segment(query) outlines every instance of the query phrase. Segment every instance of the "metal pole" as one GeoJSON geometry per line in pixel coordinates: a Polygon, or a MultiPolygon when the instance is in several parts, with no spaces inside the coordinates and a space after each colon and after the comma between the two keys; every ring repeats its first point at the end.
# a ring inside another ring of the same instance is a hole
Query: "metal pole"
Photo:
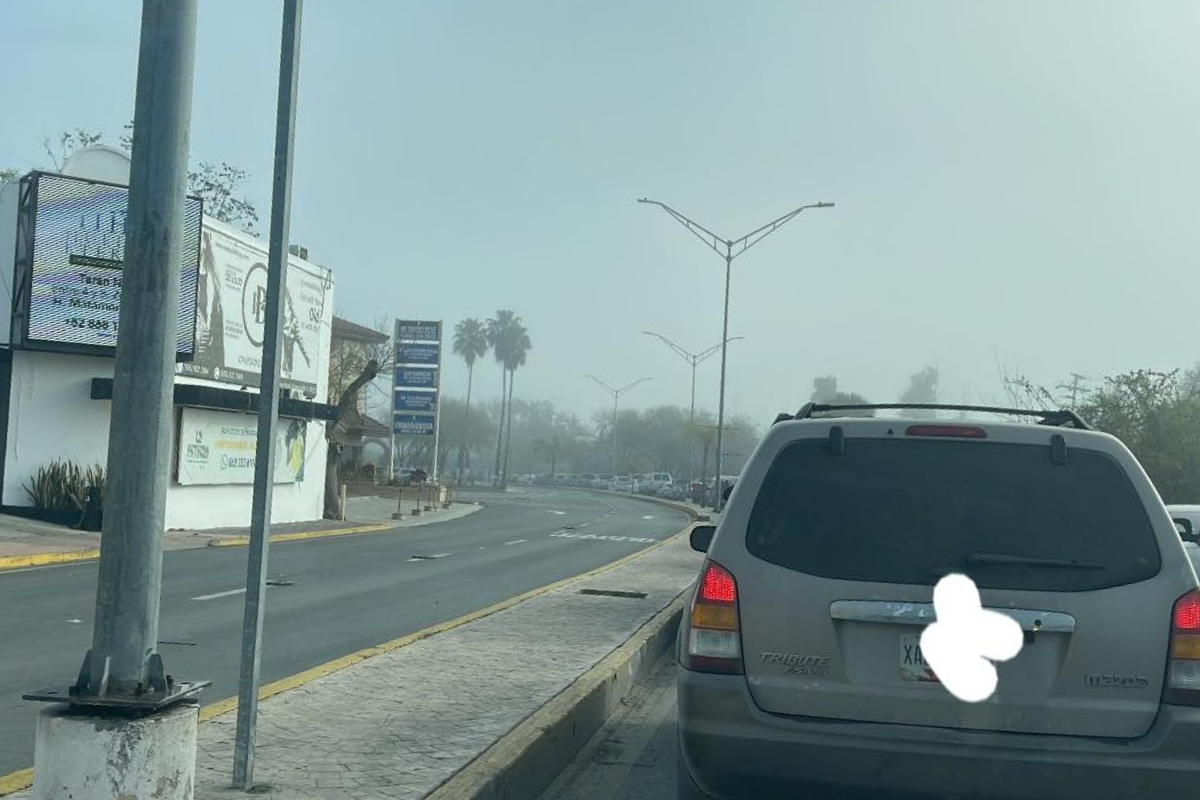
{"type": "Polygon", "coordinates": [[[613,480],[616,481],[618,470],[617,464],[618,456],[617,431],[619,392],[613,392],[614,405],[613,428],[612,438],[613,456],[613,480]]]}
{"type": "Polygon", "coordinates": [[[730,284],[732,255],[732,241],[726,241],[726,271],[723,326],[721,349],[721,365],[716,445],[716,481],[714,485],[713,511],[718,513],[722,510],[721,473],[722,463],[723,433],[728,335],[730,284]]]}
{"type": "Polygon", "coordinates": [[[689,419],[688,439],[689,447],[688,478],[688,491],[691,492],[691,484],[694,479],[694,464],[695,424],[694,420],[695,414],[695,400],[696,372],[699,359],[693,358],[692,363],[691,388],[691,401],[689,419]]]}
{"type": "Polygon", "coordinates": [[[151,684],[151,662],[156,659],[166,498],[170,475],[177,317],[196,33],[196,0],[144,0],[142,12],[126,234],[107,461],[107,478],[92,647],[83,671],[88,677],[82,689],[92,695],[131,694],[151,684]]]}
{"type": "Polygon", "coordinates": [[[275,424],[278,416],[280,339],[279,323],[284,311],[290,216],[291,186],[302,11],[303,0],[284,0],[267,285],[253,499],[242,644],[233,776],[233,787],[248,791],[252,788],[260,663],[273,483],[275,424]]]}
{"type": "Polygon", "coordinates": [[[394,320],[393,337],[391,341],[392,356],[389,360],[392,366],[392,393],[391,397],[392,403],[391,415],[392,421],[390,433],[389,466],[389,486],[395,482],[396,441],[395,430],[395,408],[397,387],[396,382],[396,369],[400,331],[399,320],[394,320]]]}

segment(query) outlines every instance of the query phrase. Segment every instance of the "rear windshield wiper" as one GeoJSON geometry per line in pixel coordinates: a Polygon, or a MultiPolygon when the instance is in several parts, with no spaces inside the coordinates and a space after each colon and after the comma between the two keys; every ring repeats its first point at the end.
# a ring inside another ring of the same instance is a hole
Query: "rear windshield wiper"
{"type": "Polygon", "coordinates": [[[1038,567],[1090,570],[1100,570],[1107,569],[1106,565],[1094,562],[1072,560],[1050,559],[994,553],[970,553],[964,559],[965,566],[1016,565],[1038,567]]]}

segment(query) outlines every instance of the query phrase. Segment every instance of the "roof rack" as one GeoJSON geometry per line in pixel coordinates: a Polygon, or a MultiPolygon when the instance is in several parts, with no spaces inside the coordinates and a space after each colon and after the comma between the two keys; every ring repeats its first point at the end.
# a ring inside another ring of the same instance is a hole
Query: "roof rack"
{"type": "Polygon", "coordinates": [[[1075,412],[1069,409],[1049,410],[1037,410],[971,405],[907,403],[873,404],[822,404],[809,402],[805,404],[795,415],[779,414],[774,422],[797,419],[812,419],[817,414],[846,411],[890,410],[966,411],[1038,418],[1038,424],[1061,427],[1068,426],[1083,430],[1090,430],[1090,426],[1075,412]]]}

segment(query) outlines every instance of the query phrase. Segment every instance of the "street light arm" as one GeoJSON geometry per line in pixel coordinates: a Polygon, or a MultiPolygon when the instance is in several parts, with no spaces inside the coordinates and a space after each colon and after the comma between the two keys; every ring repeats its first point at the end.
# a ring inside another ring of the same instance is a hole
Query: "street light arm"
{"type": "Polygon", "coordinates": [[[657,338],[669,347],[689,364],[693,363],[696,356],[664,336],[655,332],[649,331],[643,331],[644,335],[649,335],[657,338]]]}
{"type": "Polygon", "coordinates": [[[807,204],[793,210],[749,233],[732,243],[731,247],[736,248],[740,246],[731,256],[736,257],[796,217],[805,210],[815,208],[829,208],[835,205],[830,202],[822,202],[814,204],[807,204]]]}
{"type": "Polygon", "coordinates": [[[627,392],[627,391],[644,382],[652,380],[650,377],[645,377],[638,379],[616,391],[616,395],[619,396],[627,392]]]}
{"type": "Polygon", "coordinates": [[[638,203],[657,205],[688,229],[695,236],[720,255],[726,255],[721,246],[726,243],[720,237],[703,226],[663,203],[645,198],[639,198],[638,203]]]}
{"type": "Polygon", "coordinates": [[[585,376],[598,384],[608,392],[616,397],[619,393],[615,388],[593,375],[588,374],[585,376]]]}

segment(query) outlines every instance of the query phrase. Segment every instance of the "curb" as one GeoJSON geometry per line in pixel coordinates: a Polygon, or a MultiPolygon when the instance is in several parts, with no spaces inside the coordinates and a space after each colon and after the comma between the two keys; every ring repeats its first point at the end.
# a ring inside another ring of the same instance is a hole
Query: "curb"
{"type": "Polygon", "coordinates": [[[426,800],[531,800],[543,793],[629,694],[635,682],[649,670],[661,655],[671,649],[682,615],[686,589],[628,640],[426,797],[426,800]]]}
{"type": "Polygon", "coordinates": [[[83,550],[8,556],[0,556],[0,571],[91,560],[97,559],[100,553],[98,549],[83,550]]]}
{"type": "MultiPolygon", "coordinates": [[[[397,529],[400,527],[384,523],[374,523],[365,525],[329,529],[278,534],[274,534],[269,537],[270,543],[275,543],[342,536],[365,533],[373,533],[397,529]]],[[[247,546],[250,541],[249,535],[209,540],[207,547],[230,547],[247,546]]]]}

